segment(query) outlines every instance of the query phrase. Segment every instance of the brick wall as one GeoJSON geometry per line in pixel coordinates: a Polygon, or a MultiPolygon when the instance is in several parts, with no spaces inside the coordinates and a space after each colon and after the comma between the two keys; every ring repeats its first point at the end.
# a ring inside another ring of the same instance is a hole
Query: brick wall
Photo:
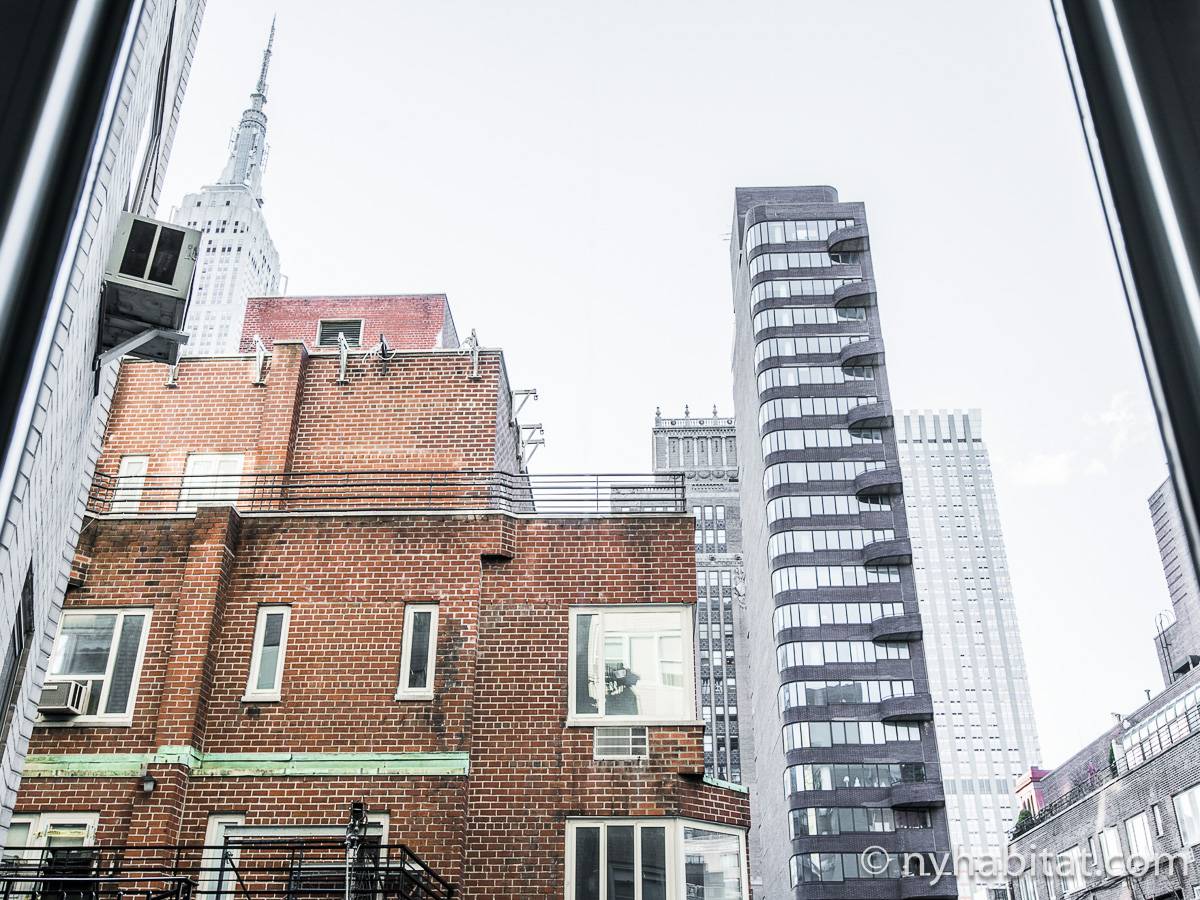
{"type": "Polygon", "coordinates": [[[276,343],[263,384],[254,384],[254,360],[189,358],[180,361],[174,383],[169,385],[167,367],[150,362],[125,363],[117,386],[98,472],[116,475],[122,455],[148,454],[150,476],[182,476],[189,453],[243,453],[245,472],[384,470],[429,471],[490,470],[499,465],[516,470],[515,429],[509,420],[509,389],[500,352],[481,352],[479,378],[470,377],[471,357],[450,352],[403,353],[388,362],[361,354],[349,358],[346,383],[338,382],[338,355],[311,354],[299,343],[276,343]]]}
{"type": "Polygon", "coordinates": [[[266,345],[282,340],[303,341],[311,347],[316,347],[317,323],[323,319],[363,319],[362,342],[364,347],[375,346],[383,333],[391,349],[416,350],[458,347],[458,338],[446,296],[442,294],[364,296],[263,297],[248,299],[240,346],[241,352],[252,352],[254,335],[260,335],[266,345]]]}
{"type": "Polygon", "coordinates": [[[38,728],[32,752],[40,754],[142,752],[188,743],[202,753],[397,753],[467,751],[469,776],[223,777],[193,775],[185,765],[153,765],[159,788],[146,797],[137,778],[29,778],[20,796],[19,811],[98,810],[100,841],[200,841],[210,812],[241,811],[249,824],[334,824],[342,821],[350,800],[362,799],[393,822],[388,840],[406,843],[465,888],[464,897],[561,896],[566,816],[683,816],[734,825],[747,825],[746,796],[703,783],[702,725],[652,727],[648,762],[595,761],[590,728],[567,727],[568,616],[571,604],[694,603],[694,556],[690,518],[515,519],[501,516],[374,515],[319,517],[272,515],[243,518],[229,507],[207,507],[186,518],[99,519],[87,531],[85,579],[68,597],[67,607],[154,606],[132,728],[38,728]],[[394,700],[406,602],[436,602],[440,607],[434,701],[394,700]],[[280,702],[243,703],[257,608],[264,602],[292,605],[280,702]]]}

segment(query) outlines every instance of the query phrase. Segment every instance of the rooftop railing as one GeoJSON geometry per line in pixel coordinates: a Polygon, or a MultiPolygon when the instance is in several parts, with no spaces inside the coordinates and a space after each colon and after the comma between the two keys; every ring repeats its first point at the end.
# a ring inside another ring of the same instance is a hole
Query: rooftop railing
{"type": "Polygon", "coordinates": [[[231,839],[219,846],[80,846],[39,848],[35,850],[6,850],[0,873],[1,900],[454,900],[458,892],[405,845],[384,845],[367,840],[352,851],[339,839],[282,838],[278,839],[231,839]]]}
{"type": "Polygon", "coordinates": [[[683,474],[539,474],[535,475],[488,471],[440,471],[367,470],[363,471],[295,471],[240,474],[146,475],[121,476],[97,472],[89,494],[87,508],[92,515],[191,512],[200,506],[230,504],[244,512],[294,512],[347,510],[484,511],[537,515],[613,515],[656,512],[677,514],[687,512],[683,474]]]}

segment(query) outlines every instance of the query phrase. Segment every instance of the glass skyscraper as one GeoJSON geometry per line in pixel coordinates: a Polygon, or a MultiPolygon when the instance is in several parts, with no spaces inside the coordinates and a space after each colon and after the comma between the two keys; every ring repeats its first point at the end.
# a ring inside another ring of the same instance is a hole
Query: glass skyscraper
{"type": "Polygon", "coordinates": [[[839,202],[835,188],[817,187],[737,188],[731,248],[735,326],[734,369],[749,640],[749,684],[739,692],[741,710],[749,706],[756,752],[750,785],[753,812],[752,869],[758,896],[815,898],[956,896],[955,878],[923,878],[916,860],[949,850],[945,805],[894,428],[864,205],[839,202]]]}
{"type": "MultiPolygon", "coordinates": [[[[1018,809],[1013,795],[1015,780],[1040,763],[1040,751],[988,452],[983,442],[979,410],[899,412],[896,418],[899,459],[904,481],[904,498],[913,553],[913,566],[925,639],[925,650],[945,792],[951,844],[963,855],[1003,859],[1009,830],[1013,827],[1018,809]]],[[[959,879],[960,895],[985,900],[992,891],[1006,895],[1002,870],[994,879],[959,879]]]]}

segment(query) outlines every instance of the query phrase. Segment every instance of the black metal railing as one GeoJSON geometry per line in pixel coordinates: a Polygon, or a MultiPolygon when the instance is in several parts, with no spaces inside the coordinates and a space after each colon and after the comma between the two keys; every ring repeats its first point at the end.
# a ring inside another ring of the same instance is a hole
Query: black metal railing
{"type": "Polygon", "coordinates": [[[1053,799],[1031,816],[1018,820],[1010,832],[1010,837],[1014,839],[1060,813],[1105,785],[1117,776],[1117,772],[1111,767],[1103,767],[1081,774],[1079,780],[1065,793],[1053,799]]]}
{"type": "Polygon", "coordinates": [[[405,845],[385,845],[367,840],[351,851],[344,840],[301,838],[259,839],[230,839],[220,846],[97,846],[8,851],[0,868],[0,900],[455,900],[457,888],[439,875],[405,845]]]}
{"type": "Polygon", "coordinates": [[[203,505],[230,504],[245,512],[272,511],[380,510],[487,511],[548,515],[603,515],[654,512],[686,513],[685,487],[682,474],[647,475],[643,474],[518,474],[490,471],[442,471],[367,470],[363,471],[299,471],[232,474],[120,476],[97,472],[88,497],[88,511],[94,514],[129,514],[191,511],[203,505]]]}

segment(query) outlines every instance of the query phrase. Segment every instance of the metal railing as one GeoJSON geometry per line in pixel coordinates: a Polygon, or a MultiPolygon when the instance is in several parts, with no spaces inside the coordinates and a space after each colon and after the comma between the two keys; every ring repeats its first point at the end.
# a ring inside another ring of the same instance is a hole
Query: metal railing
{"type": "Polygon", "coordinates": [[[455,900],[457,888],[439,875],[405,845],[384,845],[367,841],[352,851],[343,840],[303,838],[255,839],[232,838],[222,845],[52,847],[34,851],[7,851],[0,869],[0,900],[455,900]]]}
{"type": "Polygon", "coordinates": [[[245,512],[371,510],[494,511],[524,514],[557,515],[603,515],[657,512],[678,513],[687,512],[683,474],[541,474],[535,475],[488,471],[430,471],[366,470],[362,471],[294,471],[245,474],[121,476],[97,472],[89,493],[87,508],[93,514],[129,514],[192,511],[203,505],[230,504],[245,512]]]}
{"type": "Polygon", "coordinates": [[[1010,831],[1010,837],[1014,839],[1055,816],[1102,787],[1117,777],[1117,772],[1111,767],[1106,766],[1087,773],[1065,793],[1048,803],[1030,817],[1018,821],[1010,831]]]}

